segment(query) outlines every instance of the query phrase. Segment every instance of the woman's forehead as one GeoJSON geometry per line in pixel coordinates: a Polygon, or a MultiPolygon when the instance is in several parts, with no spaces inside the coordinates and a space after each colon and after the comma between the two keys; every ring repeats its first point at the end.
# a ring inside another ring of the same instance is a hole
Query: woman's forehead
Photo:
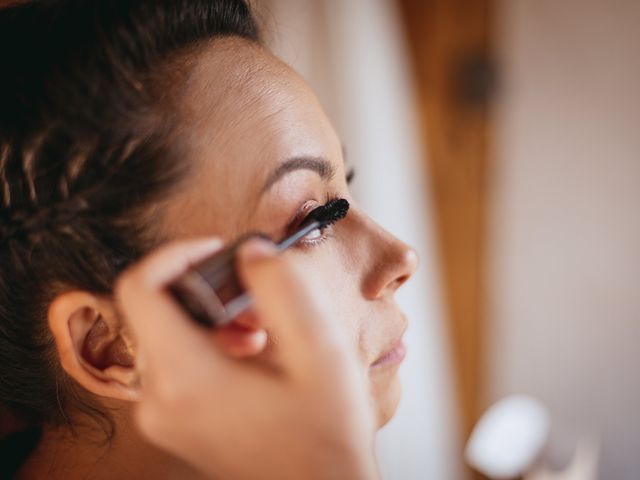
{"type": "MultiPolygon", "coordinates": [[[[186,195],[192,205],[207,205],[210,211],[224,211],[242,224],[242,217],[257,209],[263,185],[278,166],[290,158],[325,158],[337,170],[342,171],[342,155],[340,141],[315,96],[304,80],[265,50],[240,40],[235,51],[229,45],[205,54],[191,76],[185,98],[188,104],[185,122],[189,161],[195,162],[194,178],[186,195]]],[[[228,221],[225,228],[235,230],[228,221]]],[[[292,190],[299,188],[299,182],[292,190]]]]}
{"type": "MultiPolygon", "coordinates": [[[[191,125],[189,142],[199,154],[209,155],[216,152],[223,152],[233,160],[233,168],[241,170],[243,166],[255,170],[271,160],[300,155],[326,156],[338,141],[335,133],[316,97],[304,80],[289,67],[261,47],[241,39],[228,39],[221,45],[214,41],[202,55],[190,78],[185,94],[187,105],[187,124],[191,125]],[[258,165],[246,160],[239,162],[238,155],[244,159],[255,159],[258,165]]],[[[218,164],[225,163],[224,159],[218,159],[218,164]]]]}

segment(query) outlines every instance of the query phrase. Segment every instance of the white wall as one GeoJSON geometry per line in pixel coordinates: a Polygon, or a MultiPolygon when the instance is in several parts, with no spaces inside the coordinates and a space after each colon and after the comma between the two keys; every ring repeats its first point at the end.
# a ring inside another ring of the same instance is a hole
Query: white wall
{"type": "Polygon", "coordinates": [[[490,281],[492,295],[489,316],[492,326],[488,331],[490,392],[486,403],[510,392],[526,392],[538,396],[551,408],[556,426],[549,457],[557,462],[565,459],[580,432],[599,431],[604,446],[600,478],[608,480],[640,478],[640,239],[640,2],[632,0],[501,0],[500,4],[499,33],[502,73],[502,99],[498,114],[498,163],[493,181],[490,281]]]}
{"type": "Polygon", "coordinates": [[[421,257],[421,268],[411,282],[399,291],[398,300],[411,322],[407,335],[408,357],[400,371],[404,393],[397,415],[378,437],[378,451],[383,477],[389,480],[459,480],[463,477],[454,415],[456,403],[453,398],[450,366],[437,284],[437,263],[427,194],[422,171],[422,147],[415,127],[413,94],[397,13],[391,0],[270,0],[265,20],[272,24],[275,51],[306,78],[318,94],[346,145],[349,162],[356,166],[357,174],[353,189],[355,197],[367,212],[382,225],[417,249],[421,257]]]}

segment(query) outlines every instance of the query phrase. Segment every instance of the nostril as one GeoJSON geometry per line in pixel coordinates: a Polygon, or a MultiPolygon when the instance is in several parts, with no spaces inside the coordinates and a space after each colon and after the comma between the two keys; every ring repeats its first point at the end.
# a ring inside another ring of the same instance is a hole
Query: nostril
{"type": "Polygon", "coordinates": [[[408,275],[404,275],[399,277],[395,280],[394,290],[398,288],[406,282],[411,276],[411,275],[406,274],[408,275]]]}
{"type": "Polygon", "coordinates": [[[388,292],[394,292],[412,277],[416,270],[418,265],[418,256],[415,250],[400,242],[396,244],[395,252],[389,258],[387,274],[386,288],[382,289],[388,292]]]}
{"type": "Polygon", "coordinates": [[[412,248],[406,247],[400,258],[399,265],[396,278],[389,284],[393,291],[397,290],[402,285],[411,278],[417,269],[419,259],[416,251],[412,248]]]}

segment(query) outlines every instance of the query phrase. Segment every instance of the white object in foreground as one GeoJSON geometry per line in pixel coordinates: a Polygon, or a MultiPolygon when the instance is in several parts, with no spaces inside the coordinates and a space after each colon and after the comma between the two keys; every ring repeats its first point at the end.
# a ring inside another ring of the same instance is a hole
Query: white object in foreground
{"type": "Polygon", "coordinates": [[[466,446],[465,455],[467,463],[490,478],[499,479],[508,479],[522,476],[540,456],[547,440],[550,429],[550,415],[546,408],[534,398],[523,395],[512,395],[501,400],[488,409],[476,425],[466,446]]]}

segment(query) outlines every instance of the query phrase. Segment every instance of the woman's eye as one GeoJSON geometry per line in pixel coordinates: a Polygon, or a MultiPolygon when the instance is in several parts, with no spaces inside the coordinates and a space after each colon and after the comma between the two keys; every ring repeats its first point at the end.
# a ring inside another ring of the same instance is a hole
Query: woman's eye
{"type": "Polygon", "coordinates": [[[322,230],[319,228],[313,230],[307,234],[304,238],[307,240],[316,240],[322,237],[322,230]]]}

